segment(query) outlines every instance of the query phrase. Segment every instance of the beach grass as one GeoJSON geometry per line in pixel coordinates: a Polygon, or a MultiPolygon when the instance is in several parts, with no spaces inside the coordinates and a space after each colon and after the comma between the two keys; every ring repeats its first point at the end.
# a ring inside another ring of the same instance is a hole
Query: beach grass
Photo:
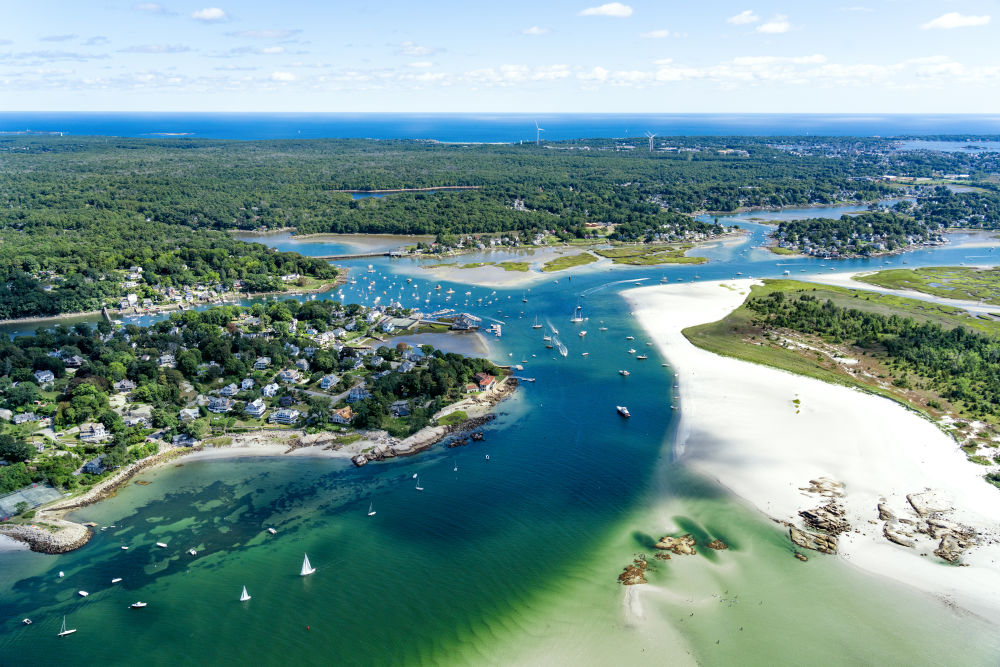
{"type": "Polygon", "coordinates": [[[540,268],[544,272],[554,272],[588,264],[598,261],[598,258],[588,253],[574,254],[576,255],[561,256],[548,261],[540,268]]]}
{"type": "Polygon", "coordinates": [[[530,269],[530,264],[526,262],[505,261],[496,263],[496,266],[502,268],[506,271],[515,271],[526,272],[530,269]]]}
{"type": "MultiPolygon", "coordinates": [[[[721,320],[688,328],[682,333],[693,344],[714,353],[780,369],[832,383],[853,387],[897,401],[916,411],[926,414],[949,412],[964,417],[962,407],[929,390],[901,387],[880,380],[891,377],[893,370],[875,355],[867,356],[854,349],[845,352],[846,356],[860,357],[868,371],[864,373],[851,372],[857,369],[838,363],[831,356],[788,344],[778,338],[766,336],[764,330],[755,323],[753,314],[744,304],[721,320]]],[[[856,309],[882,315],[908,317],[920,322],[934,322],[945,328],[968,327],[992,335],[1000,335],[1000,322],[981,320],[960,309],[895,296],[789,280],[767,280],[764,285],[753,286],[750,297],[760,297],[781,291],[793,298],[799,294],[806,294],[821,301],[829,300],[839,307],[856,309]]]]}
{"type": "Polygon", "coordinates": [[[778,255],[791,255],[798,254],[793,250],[789,249],[778,246],[770,246],[769,249],[771,253],[778,255]]]}
{"type": "Polygon", "coordinates": [[[979,301],[1000,306],[1000,268],[982,269],[967,267],[944,266],[913,269],[899,269],[883,270],[871,275],[853,277],[857,281],[892,289],[911,290],[946,298],[979,301]]]}
{"type": "Polygon", "coordinates": [[[597,250],[593,251],[603,257],[612,259],[613,263],[632,265],[685,264],[701,264],[707,262],[708,258],[700,257],[689,257],[684,254],[694,246],[690,244],[681,244],[679,245],[650,245],[628,246],[597,250]]]}

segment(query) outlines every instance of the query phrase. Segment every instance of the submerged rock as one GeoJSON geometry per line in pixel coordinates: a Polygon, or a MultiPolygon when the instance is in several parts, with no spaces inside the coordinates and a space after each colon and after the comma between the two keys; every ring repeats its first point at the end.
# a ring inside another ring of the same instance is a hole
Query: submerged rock
{"type": "Polygon", "coordinates": [[[796,551],[795,553],[794,551],[794,556],[798,559],[803,562],[807,562],[808,558],[804,555],[796,551]]]}
{"type": "Polygon", "coordinates": [[[725,550],[729,548],[728,546],[719,539],[716,539],[706,545],[707,547],[715,550],[725,550]]]}

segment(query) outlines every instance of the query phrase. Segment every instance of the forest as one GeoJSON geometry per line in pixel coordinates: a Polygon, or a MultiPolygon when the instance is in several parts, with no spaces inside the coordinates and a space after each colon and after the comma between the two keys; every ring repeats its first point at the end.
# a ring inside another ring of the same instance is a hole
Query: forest
{"type": "MultiPolygon", "coordinates": [[[[0,138],[0,267],[6,289],[0,292],[0,319],[92,310],[122,294],[120,272],[141,265],[147,281],[167,286],[242,281],[249,292],[277,290],[276,274],[297,273],[323,279],[334,274],[324,263],[230,239],[228,231],[295,228],[298,233],[337,232],[435,234],[554,230],[565,236],[585,236],[587,223],[614,223],[614,240],[681,240],[723,233],[722,226],[693,220],[691,213],[853,201],[874,202],[898,191],[880,178],[887,173],[918,176],[957,170],[982,180],[995,164],[992,156],[897,150],[899,142],[870,138],[664,137],[651,153],[644,141],[601,139],[522,145],[444,144],[426,141],[319,139],[245,142],[180,138],[9,136],[0,138]],[[347,191],[437,186],[475,186],[470,190],[399,194],[354,200],[347,191]]],[[[936,219],[953,211],[943,208],[926,213],[936,219]]]]}
{"type": "Polygon", "coordinates": [[[779,290],[766,296],[748,299],[746,306],[763,325],[817,335],[835,344],[844,343],[856,346],[866,353],[885,357],[894,368],[896,385],[904,388],[921,383],[951,401],[961,403],[969,414],[982,418],[1000,418],[1000,339],[961,327],[947,328],[933,322],[919,323],[908,317],[875,313],[837,306],[830,300],[822,301],[806,293],[789,298],[779,290]]]}

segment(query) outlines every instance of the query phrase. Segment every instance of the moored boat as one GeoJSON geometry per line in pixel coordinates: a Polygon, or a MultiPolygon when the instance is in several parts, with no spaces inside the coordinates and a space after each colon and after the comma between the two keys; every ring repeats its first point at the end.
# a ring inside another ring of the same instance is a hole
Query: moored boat
{"type": "Polygon", "coordinates": [[[616,406],[617,412],[622,416],[626,418],[630,418],[630,414],[626,406],[616,406]]]}
{"type": "Polygon", "coordinates": [[[65,615],[62,623],[61,630],[57,636],[62,637],[75,633],[78,629],[67,629],[66,624],[66,619],[65,615]]]}
{"type": "Polygon", "coordinates": [[[147,602],[138,601],[130,605],[130,608],[135,609],[143,608],[147,606],[147,602]]]}
{"type": "Polygon", "coordinates": [[[168,544],[162,542],[158,542],[157,541],[156,546],[162,548],[167,548],[168,544]]]}
{"type": "Polygon", "coordinates": [[[618,371],[620,375],[625,376],[627,376],[626,377],[630,375],[630,371],[626,370],[623,369],[618,371]]]}

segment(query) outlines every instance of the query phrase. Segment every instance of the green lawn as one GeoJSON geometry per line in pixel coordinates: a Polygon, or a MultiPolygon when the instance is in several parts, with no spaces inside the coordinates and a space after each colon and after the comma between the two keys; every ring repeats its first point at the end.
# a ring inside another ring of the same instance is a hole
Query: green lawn
{"type": "Polygon", "coordinates": [[[450,425],[459,423],[468,419],[467,413],[461,410],[457,410],[442,417],[437,421],[441,425],[450,425]]]}
{"type": "Polygon", "coordinates": [[[796,251],[778,246],[770,246],[769,249],[771,253],[778,255],[790,255],[797,254],[796,251]]]}
{"type": "Polygon", "coordinates": [[[1000,305],[1000,268],[982,269],[963,267],[945,266],[947,267],[928,267],[916,269],[896,269],[880,271],[872,275],[853,278],[857,281],[893,289],[907,289],[942,297],[966,300],[981,301],[995,305],[1000,305]]]}
{"type": "Polygon", "coordinates": [[[561,256],[548,261],[540,268],[544,272],[554,272],[588,264],[598,261],[598,258],[588,253],[582,253],[574,255],[561,256]]]}

